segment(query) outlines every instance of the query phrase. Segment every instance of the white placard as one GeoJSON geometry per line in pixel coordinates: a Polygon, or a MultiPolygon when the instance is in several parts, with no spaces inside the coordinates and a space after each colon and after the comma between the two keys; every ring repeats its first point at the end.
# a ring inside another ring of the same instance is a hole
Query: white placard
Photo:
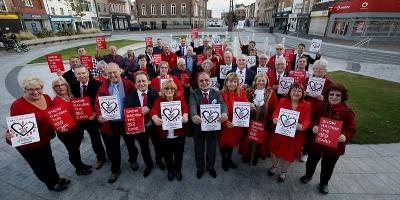
{"type": "Polygon", "coordinates": [[[327,79],[322,78],[312,77],[310,77],[308,82],[306,92],[307,90],[307,95],[310,96],[315,97],[321,95],[324,87],[325,81],[327,79]]]}
{"type": "Polygon", "coordinates": [[[282,94],[286,95],[288,92],[290,88],[293,84],[294,82],[294,78],[292,77],[284,77],[280,78],[279,82],[279,86],[277,92],[278,94],[282,94]]]}
{"type": "Polygon", "coordinates": [[[248,59],[247,67],[249,68],[256,65],[256,56],[249,56],[247,57],[248,59]]]}
{"type": "Polygon", "coordinates": [[[243,29],[244,27],[244,22],[246,21],[238,21],[237,28],[238,29],[243,29]]]}
{"type": "Polygon", "coordinates": [[[249,127],[250,117],[250,102],[234,102],[233,111],[233,117],[232,122],[234,126],[241,127],[249,127]]]}
{"type": "Polygon", "coordinates": [[[170,43],[171,51],[175,52],[179,50],[179,42],[174,39],[172,39],[170,43]]]}
{"type": "Polygon", "coordinates": [[[202,104],[204,105],[200,105],[201,125],[201,131],[212,131],[221,130],[221,123],[218,119],[220,118],[221,114],[221,109],[220,104],[202,104]]]}
{"type": "Polygon", "coordinates": [[[310,52],[315,52],[313,53],[319,52],[322,44],[322,40],[318,39],[312,39],[310,47],[310,52]]]}
{"type": "Polygon", "coordinates": [[[211,87],[214,89],[219,90],[218,84],[218,80],[217,77],[213,77],[211,78],[210,79],[211,83],[211,87]]]}
{"type": "Polygon", "coordinates": [[[34,143],[40,141],[40,137],[39,135],[38,128],[35,116],[32,112],[31,114],[20,115],[6,118],[9,132],[12,134],[11,143],[13,147],[23,146],[24,145],[34,143]]]}
{"type": "Polygon", "coordinates": [[[101,114],[102,117],[108,120],[116,120],[121,119],[121,115],[119,102],[117,97],[115,96],[98,96],[99,102],[101,114]]]}
{"type": "Polygon", "coordinates": [[[182,128],[182,116],[181,105],[181,101],[173,101],[169,102],[161,102],[160,105],[161,110],[162,128],[163,130],[167,130],[178,129],[182,128]]]}
{"type": "Polygon", "coordinates": [[[275,131],[276,133],[290,137],[294,137],[295,136],[296,128],[297,126],[300,113],[300,112],[295,111],[281,108],[279,113],[278,120],[275,131]]]}
{"type": "Polygon", "coordinates": [[[257,67],[257,75],[259,73],[263,73],[267,74],[268,72],[268,67],[257,67]]]}
{"type": "Polygon", "coordinates": [[[220,44],[221,42],[220,36],[216,35],[213,35],[212,38],[212,44],[220,44]]]}
{"type": "Polygon", "coordinates": [[[240,86],[243,86],[245,83],[245,75],[243,74],[238,73],[237,75],[238,75],[240,86]]]}
{"type": "Polygon", "coordinates": [[[220,65],[220,79],[226,79],[226,76],[228,73],[232,68],[232,67],[224,65],[220,65]]]}
{"type": "Polygon", "coordinates": [[[172,81],[174,80],[171,78],[160,78],[160,90],[161,90],[164,83],[165,82],[169,80],[173,80],[172,81]]]}

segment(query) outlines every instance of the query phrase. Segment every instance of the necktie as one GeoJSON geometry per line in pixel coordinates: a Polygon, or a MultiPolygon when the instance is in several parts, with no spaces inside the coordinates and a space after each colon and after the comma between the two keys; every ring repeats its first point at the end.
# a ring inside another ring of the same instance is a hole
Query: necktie
{"type": "MultiPolygon", "coordinates": [[[[145,106],[147,106],[147,94],[143,92],[141,95],[142,95],[143,102],[143,106],[142,104],[143,108],[145,106]]],[[[149,114],[146,114],[144,117],[144,122],[147,123],[149,119],[149,114]]]]}
{"type": "Polygon", "coordinates": [[[117,97],[119,100],[119,94],[118,85],[113,85],[113,89],[112,92],[113,90],[113,95],[117,97]]]}
{"type": "Polygon", "coordinates": [[[204,104],[208,104],[208,93],[203,93],[203,95],[202,102],[200,103],[204,104]]]}
{"type": "Polygon", "coordinates": [[[82,85],[82,97],[84,97],[86,95],[87,87],[86,85],[82,85]]]}
{"type": "Polygon", "coordinates": [[[243,73],[243,71],[241,69],[240,72],[241,76],[243,73]]]}

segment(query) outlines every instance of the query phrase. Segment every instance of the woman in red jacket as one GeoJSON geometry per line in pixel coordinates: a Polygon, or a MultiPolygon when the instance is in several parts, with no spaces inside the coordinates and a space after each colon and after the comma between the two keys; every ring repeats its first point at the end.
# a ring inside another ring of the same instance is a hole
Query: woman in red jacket
{"type": "Polygon", "coordinates": [[[168,172],[168,180],[171,181],[176,177],[178,181],[182,181],[182,172],[181,174],[183,156],[185,140],[185,137],[183,128],[178,129],[162,130],[161,126],[163,122],[161,116],[161,102],[181,101],[181,105],[182,123],[188,123],[188,108],[184,97],[178,92],[176,84],[173,81],[169,80],[163,84],[160,97],[155,102],[150,112],[153,121],[157,127],[157,131],[160,135],[162,146],[164,153],[164,157],[168,172]]]}
{"type": "MultiPolygon", "coordinates": [[[[247,89],[247,94],[248,98],[251,103],[251,120],[262,122],[264,126],[264,130],[266,131],[266,135],[264,135],[263,141],[261,145],[257,145],[256,154],[252,164],[256,165],[258,156],[259,157],[265,160],[267,155],[269,152],[269,142],[273,128],[272,115],[275,109],[278,105],[278,100],[276,95],[273,89],[269,85],[269,79],[265,75],[265,73],[258,73],[255,77],[253,82],[253,86],[247,89]]],[[[242,155],[242,161],[246,162],[250,161],[250,157],[252,146],[251,147],[252,142],[247,139],[247,134],[245,134],[241,143],[239,147],[239,151],[242,155]]]]}
{"type": "MultiPolygon", "coordinates": [[[[67,149],[69,157],[71,164],[75,167],[77,175],[88,175],[92,173],[91,169],[92,166],[84,164],[81,159],[80,149],[79,149],[81,142],[81,132],[77,124],[69,130],[65,129],[60,130],[56,130],[57,136],[67,149]]],[[[68,110],[70,115],[73,116],[74,111],[72,105],[70,101],[73,97],[70,87],[64,78],[60,76],[52,82],[52,88],[56,95],[53,100],[53,106],[60,106],[64,107],[68,110]]],[[[91,116],[94,120],[95,115],[91,116]]],[[[75,116],[73,117],[75,121],[76,122],[75,116]]]]}
{"type": "Polygon", "coordinates": [[[152,79],[151,82],[151,86],[159,91],[161,91],[161,83],[169,79],[174,81],[173,82],[177,85],[177,89],[182,95],[184,91],[184,90],[179,79],[176,76],[172,75],[169,74],[170,68],[168,62],[164,61],[161,61],[159,65],[159,72],[160,76],[158,76],[152,79]]]}
{"type": "Polygon", "coordinates": [[[324,103],[318,108],[317,117],[318,120],[313,120],[311,125],[313,133],[309,140],[310,145],[309,156],[306,165],[306,174],[299,179],[305,184],[311,180],[319,161],[322,157],[321,166],[321,172],[319,189],[321,193],[326,194],[329,192],[328,187],[328,183],[332,175],[336,163],[340,156],[344,154],[346,144],[354,137],[356,132],[355,115],[345,102],[348,98],[347,88],[340,84],[333,84],[324,91],[324,103]],[[343,123],[338,141],[339,142],[336,148],[333,148],[316,143],[316,134],[318,134],[320,117],[328,118],[344,122],[343,123]]]}
{"type": "MultiPolygon", "coordinates": [[[[46,110],[52,108],[52,102],[50,97],[42,92],[44,86],[43,81],[35,77],[31,77],[24,80],[22,84],[24,92],[24,95],[13,102],[10,109],[10,116],[16,116],[34,113],[38,127],[39,137],[40,135],[40,141],[33,143],[20,146],[16,148],[28,163],[37,177],[43,182],[44,182],[49,190],[57,191],[61,191],[65,190],[70,182],[70,180],[59,177],[51,150],[50,141],[54,136],[54,131],[47,116],[46,110]]],[[[7,130],[6,137],[7,143],[11,145],[11,138],[14,136],[7,130]]]]}
{"type": "Polygon", "coordinates": [[[288,93],[288,97],[280,99],[279,105],[274,112],[273,117],[273,123],[277,124],[279,113],[281,108],[295,111],[300,112],[299,118],[297,123],[295,136],[291,137],[283,135],[277,133],[273,133],[271,138],[270,145],[271,154],[272,160],[272,167],[269,169],[268,174],[273,177],[277,169],[279,162],[282,165],[280,175],[278,181],[283,182],[285,181],[288,168],[293,161],[301,156],[301,150],[304,143],[305,137],[304,131],[309,127],[310,123],[310,112],[311,106],[309,102],[303,100],[304,98],[305,88],[301,85],[296,83],[293,84],[288,93]]]}
{"type": "Polygon", "coordinates": [[[228,171],[229,168],[236,169],[237,165],[233,162],[231,158],[233,150],[233,148],[239,145],[241,139],[243,134],[244,134],[245,128],[239,127],[235,127],[232,123],[233,116],[234,110],[233,111],[234,102],[248,102],[248,99],[246,95],[245,90],[241,88],[239,82],[240,82],[239,78],[237,74],[232,72],[227,75],[225,80],[224,85],[221,91],[221,95],[223,98],[228,110],[228,120],[222,124],[221,133],[219,139],[219,143],[222,160],[222,167],[224,171],[228,171]]]}

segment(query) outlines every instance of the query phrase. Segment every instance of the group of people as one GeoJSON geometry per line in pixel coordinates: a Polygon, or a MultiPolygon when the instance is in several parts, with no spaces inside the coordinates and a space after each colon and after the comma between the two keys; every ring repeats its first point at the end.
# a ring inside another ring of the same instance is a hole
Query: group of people
{"type": "MultiPolygon", "coordinates": [[[[183,37],[178,52],[172,52],[171,47],[158,39],[155,47],[148,45],[144,54],[136,56],[133,50],[129,49],[125,58],[117,54],[117,48],[113,46],[109,47],[110,53],[102,57],[98,54],[94,57],[95,67],[90,70],[84,65],[80,64],[79,56],[86,55],[86,50],[82,47],[77,47],[77,55],[69,59],[71,70],[64,72],[58,72],[59,77],[52,81],[52,87],[55,94],[53,100],[43,92],[44,83],[38,78],[32,77],[24,79],[22,86],[25,94],[12,104],[10,111],[11,116],[34,113],[37,121],[41,141],[16,148],[31,167],[36,176],[51,190],[58,191],[66,190],[70,180],[59,177],[54,161],[49,141],[56,135],[66,147],[71,164],[75,167],[77,175],[88,175],[92,173],[93,166],[83,163],[79,149],[83,132],[88,131],[97,161],[94,168],[99,170],[107,160],[111,160],[111,174],[107,182],[114,183],[121,173],[121,159],[120,138],[122,137],[128,150],[128,161],[132,170],[137,171],[139,167],[137,160],[139,150],[134,143],[137,139],[145,166],[143,176],[148,178],[155,165],[150,151],[149,140],[153,142],[155,163],[160,170],[166,170],[167,179],[182,181],[182,165],[186,136],[193,136],[196,168],[196,176],[200,179],[206,170],[213,179],[217,177],[215,166],[217,148],[219,148],[222,160],[221,166],[224,171],[235,170],[238,166],[232,158],[233,150],[237,147],[244,163],[257,164],[257,158],[265,159],[271,156],[271,167],[266,171],[271,177],[278,172],[278,182],[285,182],[290,164],[301,157],[306,163],[306,174],[299,179],[304,185],[311,180],[318,163],[322,158],[319,190],[324,194],[328,194],[328,184],[337,160],[344,154],[345,146],[355,135],[355,115],[345,102],[348,98],[347,89],[339,83],[334,83],[327,75],[328,62],[317,55],[316,59],[304,54],[305,44],[299,44],[297,52],[291,61],[287,62],[283,55],[284,46],[280,43],[275,46],[276,54],[270,57],[263,53],[257,55],[256,43],[252,41],[247,45],[241,44],[242,55],[235,57],[229,45],[224,45],[224,55],[216,55],[207,38],[203,40],[203,46],[188,45],[183,37]],[[77,126],[69,129],[53,130],[45,114],[46,110],[55,106],[63,106],[68,109],[73,117],[72,98],[89,97],[93,114],[89,119],[76,122],[77,126]],[[233,108],[235,102],[250,102],[250,121],[260,121],[264,128],[262,144],[256,144],[248,138],[249,128],[237,127],[232,123],[234,113],[233,108]],[[321,117],[343,121],[338,147],[332,148],[314,142],[321,117]],[[161,103],[180,100],[183,128],[166,130],[162,130],[161,103]],[[294,138],[275,133],[280,108],[296,111],[300,114],[294,138]],[[202,131],[201,122],[200,106],[205,104],[219,104],[221,109],[218,119],[221,123],[221,130],[211,131],[202,131]],[[124,108],[142,107],[145,131],[141,133],[129,134],[125,133],[124,108]],[[120,113],[121,119],[109,120],[101,115],[99,100],[101,96],[115,96],[121,108],[120,113]],[[295,71],[305,71],[306,77],[299,79],[291,86],[287,95],[277,94],[280,78],[293,75],[295,71]],[[326,79],[322,94],[318,96],[309,96],[305,90],[309,77],[315,77],[326,79]],[[257,56],[257,65],[249,67],[247,58],[248,54],[257,56]],[[161,54],[162,60],[158,65],[154,61],[154,54],[161,54]],[[197,59],[199,54],[204,54],[205,60],[199,63],[197,59]],[[309,63],[313,63],[312,73],[308,72],[309,63]]],[[[6,138],[9,144],[13,135],[7,131],[6,138]]]]}

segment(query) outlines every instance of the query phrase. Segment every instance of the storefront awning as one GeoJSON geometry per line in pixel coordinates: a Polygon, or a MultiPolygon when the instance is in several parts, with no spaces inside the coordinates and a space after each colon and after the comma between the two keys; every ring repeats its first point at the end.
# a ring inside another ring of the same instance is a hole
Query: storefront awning
{"type": "Polygon", "coordinates": [[[3,19],[19,19],[18,15],[14,14],[0,14],[0,20],[3,19]]]}
{"type": "Polygon", "coordinates": [[[332,9],[332,14],[347,13],[368,12],[400,12],[400,1],[398,0],[350,0],[352,1],[339,2],[335,3],[332,9]]]}

